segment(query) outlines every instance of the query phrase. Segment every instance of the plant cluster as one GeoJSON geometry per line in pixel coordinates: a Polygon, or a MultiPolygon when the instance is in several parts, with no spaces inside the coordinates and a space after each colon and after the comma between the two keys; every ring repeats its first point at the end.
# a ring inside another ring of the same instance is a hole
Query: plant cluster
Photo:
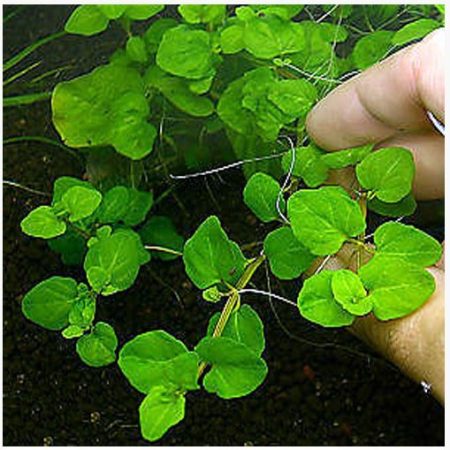
{"type": "Polygon", "coordinates": [[[307,113],[348,71],[364,69],[382,58],[392,48],[419,38],[440,25],[440,20],[419,17],[431,13],[440,18],[434,7],[421,6],[406,15],[406,25],[390,29],[401,9],[400,5],[315,7],[324,18],[315,22],[303,5],[253,5],[227,9],[225,5],[179,5],[179,18],[164,17],[153,20],[143,35],[133,34],[133,22],[150,19],[165,9],[159,5],[83,5],[74,10],[65,27],[66,32],[89,36],[102,32],[112,23],[117,23],[126,31],[126,44],[112,55],[109,62],[80,77],[57,85],[52,94],[53,122],[65,145],[93,152],[105,146],[129,160],[129,178],[116,178],[98,184],[63,176],[55,181],[51,205],[37,207],[21,222],[23,233],[48,240],[51,248],[60,253],[65,264],[82,264],[87,278],[83,283],[67,277],[51,277],[29,290],[23,301],[23,313],[32,321],[51,330],[61,330],[63,337],[77,339],[76,349],[83,362],[97,368],[115,362],[118,340],[112,326],[95,319],[96,301],[131,287],[141,267],[155,257],[168,260],[182,256],[187,274],[207,302],[224,303],[222,310],[212,315],[204,336],[192,350],[162,329],[140,334],[121,347],[117,363],[132,386],[145,395],[139,409],[143,437],[153,442],[184,417],[186,393],[200,388],[226,399],[245,396],[259,387],[269,371],[262,356],[265,345],[263,323],[254,309],[241,301],[255,272],[267,260],[273,275],[281,280],[299,279],[307,270],[317,271],[305,281],[297,297],[300,315],[327,328],[349,326],[357,317],[372,313],[380,320],[399,318],[419,308],[434,293],[434,279],[425,269],[441,257],[440,243],[418,229],[391,220],[376,228],[372,242],[366,232],[367,209],[391,218],[407,216],[417,207],[413,196],[414,160],[409,150],[395,146],[375,150],[371,144],[327,154],[309,140],[304,126],[307,113]],[[182,153],[187,147],[205,148],[213,137],[230,144],[238,158],[268,158],[244,168],[248,178],[242,200],[263,223],[277,224],[267,235],[259,254],[245,255],[241,247],[227,236],[216,216],[209,216],[185,243],[168,217],[152,216],[153,193],[137,185],[149,155],[164,144],[182,153]],[[349,188],[325,185],[331,171],[347,167],[355,167],[355,183],[349,188]],[[347,268],[335,271],[324,270],[322,262],[345,247],[351,248],[352,261],[347,268]],[[295,136],[304,143],[287,148],[278,141],[281,132],[295,136]],[[367,29],[354,29],[361,21],[367,29]],[[341,52],[336,44],[346,44],[341,52]],[[286,175],[283,185],[277,180],[286,175]]]}

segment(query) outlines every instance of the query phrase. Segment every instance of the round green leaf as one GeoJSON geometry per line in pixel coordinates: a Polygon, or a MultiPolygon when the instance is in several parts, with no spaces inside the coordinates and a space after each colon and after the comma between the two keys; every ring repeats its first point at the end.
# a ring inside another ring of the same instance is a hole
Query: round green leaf
{"type": "Polygon", "coordinates": [[[402,258],[413,264],[416,264],[423,267],[428,267],[433,265],[441,258],[442,252],[442,248],[439,242],[429,235],[414,227],[415,226],[406,225],[396,222],[386,222],[376,229],[374,236],[374,240],[377,250],[377,254],[398,258],[402,258]]]}
{"type": "Polygon", "coordinates": [[[419,19],[415,21],[404,26],[397,31],[392,38],[392,43],[396,45],[403,45],[410,42],[414,40],[420,39],[441,26],[440,22],[432,19],[425,18],[423,19],[419,19]]]}
{"type": "Polygon", "coordinates": [[[220,301],[222,298],[222,294],[217,287],[218,286],[213,286],[203,291],[202,292],[202,298],[207,301],[212,303],[216,303],[220,301]]]}
{"type": "Polygon", "coordinates": [[[203,380],[203,384],[206,390],[211,393],[215,393],[222,398],[227,399],[245,396],[257,389],[264,380],[267,374],[267,367],[265,361],[252,351],[245,345],[232,339],[224,337],[205,337],[195,348],[201,359],[212,366],[210,370],[205,376],[203,380]]]}
{"type": "Polygon", "coordinates": [[[223,281],[234,283],[243,273],[246,260],[236,243],[230,240],[222,228],[219,219],[215,216],[209,216],[198,228],[192,237],[186,242],[183,253],[183,259],[187,275],[199,289],[205,289],[223,281]]]}
{"type": "Polygon", "coordinates": [[[101,11],[97,5],[81,5],[76,8],[69,18],[65,25],[65,31],[68,33],[89,36],[97,34],[103,31],[108,27],[109,21],[108,17],[101,11]]]}
{"type": "Polygon", "coordinates": [[[96,190],[92,184],[86,181],[80,180],[80,179],[68,176],[63,176],[56,179],[53,186],[53,194],[52,205],[54,205],[61,201],[64,194],[71,188],[76,186],[83,187],[89,189],[96,190]]]}
{"type": "Polygon", "coordinates": [[[132,20],[146,20],[154,16],[165,9],[165,5],[149,4],[137,4],[133,5],[127,5],[124,15],[128,18],[132,20]]]}
{"type": "Polygon", "coordinates": [[[120,351],[118,363],[120,368],[132,386],[141,392],[146,393],[150,391],[151,387],[168,382],[167,376],[171,361],[179,356],[189,353],[186,347],[183,343],[164,331],[160,330],[156,330],[141,334],[125,344],[120,351]]]}
{"type": "Polygon", "coordinates": [[[140,63],[146,63],[148,59],[145,42],[144,39],[138,36],[131,36],[128,40],[126,46],[126,51],[127,55],[130,59],[132,61],[140,63]]]}
{"type": "Polygon", "coordinates": [[[158,440],[166,433],[168,429],[183,420],[185,412],[185,400],[184,395],[175,392],[172,388],[165,386],[154,386],[139,407],[140,426],[141,432],[143,437],[151,442],[158,440]]]}
{"type": "Polygon", "coordinates": [[[109,19],[117,19],[121,17],[125,11],[127,7],[126,5],[111,5],[103,4],[97,6],[102,13],[109,19]]]}
{"type": "MultiPolygon", "coordinates": [[[[237,310],[232,313],[223,331],[221,336],[232,339],[245,345],[260,357],[265,347],[265,342],[263,324],[259,316],[253,308],[249,305],[243,305],[237,310]]],[[[219,312],[212,316],[208,324],[207,336],[212,336],[213,332],[221,313],[219,312]]]]}
{"type": "Polygon", "coordinates": [[[77,341],[76,350],[83,362],[92,367],[100,367],[108,365],[115,361],[116,357],[115,352],[118,342],[114,329],[109,324],[102,322],[98,322],[94,327],[91,333],[83,336],[77,341]]]}
{"type": "Polygon", "coordinates": [[[323,271],[311,277],[305,281],[298,297],[298,305],[301,315],[312,322],[316,323],[325,327],[339,327],[351,325],[355,317],[345,310],[338,304],[334,298],[331,285],[334,272],[329,270],[323,270],[323,271]]]}
{"type": "Polygon", "coordinates": [[[144,34],[144,38],[148,52],[152,53],[156,53],[160,43],[164,34],[168,29],[173,28],[179,24],[176,20],[169,18],[163,18],[157,20],[152,23],[144,34]]]}
{"type": "Polygon", "coordinates": [[[308,269],[316,257],[295,237],[290,227],[282,227],[273,231],[267,235],[264,241],[264,252],[268,259],[271,271],[278,278],[284,280],[294,279],[300,276],[304,271],[308,269]]]}
{"type": "Polygon", "coordinates": [[[243,38],[244,32],[244,27],[240,25],[231,25],[222,30],[220,36],[220,44],[223,54],[232,54],[237,53],[244,49],[245,45],[243,38]]]}
{"type": "Polygon", "coordinates": [[[71,147],[112,146],[120,153],[132,159],[141,159],[151,152],[156,133],[154,126],[147,122],[149,109],[145,94],[145,87],[142,79],[137,71],[131,68],[116,64],[111,64],[98,67],[90,73],[66,82],[59,83],[54,90],[52,96],[52,108],[54,125],[66,144],[71,147]]]}
{"type": "Polygon", "coordinates": [[[365,287],[369,292],[369,297],[373,304],[373,311],[376,317],[381,320],[388,320],[402,317],[411,313],[420,307],[428,300],[435,290],[435,282],[433,276],[428,272],[418,265],[412,264],[405,259],[388,256],[384,256],[380,254],[371,259],[368,263],[360,268],[359,275],[365,287]]]}
{"type": "Polygon", "coordinates": [[[128,205],[126,214],[122,218],[123,224],[130,226],[134,226],[140,223],[144,220],[147,215],[153,204],[153,196],[152,192],[139,191],[131,187],[128,191],[128,205]]]}
{"type": "Polygon", "coordinates": [[[102,194],[98,191],[79,186],[74,186],[67,190],[63,195],[61,203],[70,215],[69,219],[71,222],[75,222],[85,218],[91,216],[100,204],[102,199],[102,194]]]}
{"type": "Polygon", "coordinates": [[[55,276],[41,282],[32,288],[25,296],[22,303],[22,311],[26,318],[43,327],[52,330],[60,330],[69,324],[69,313],[78,295],[76,281],[71,278],[61,277],[55,276]]]}
{"type": "Polygon", "coordinates": [[[411,152],[405,148],[397,147],[387,147],[370,154],[362,160],[356,167],[356,173],[358,180],[362,187],[372,192],[380,200],[389,203],[394,203],[399,201],[411,192],[415,171],[414,160],[411,152]]]}
{"type": "MultiPolygon", "coordinates": [[[[268,222],[279,219],[279,213],[276,206],[277,200],[281,190],[279,183],[271,176],[261,172],[257,172],[248,181],[244,189],[243,194],[244,202],[262,222],[268,222]]],[[[279,207],[282,212],[285,210],[285,201],[282,195],[279,203],[279,207]]]]}
{"type": "Polygon", "coordinates": [[[76,325],[69,325],[68,327],[63,330],[62,335],[65,339],[72,339],[77,338],[83,335],[84,333],[84,329],[76,325]]]}
{"type": "Polygon", "coordinates": [[[21,228],[24,233],[30,236],[48,239],[64,234],[66,230],[66,226],[65,222],[57,218],[51,206],[40,206],[29,213],[21,222],[21,228]]]}
{"type": "Polygon", "coordinates": [[[375,198],[372,199],[367,202],[367,206],[370,210],[375,212],[381,215],[391,217],[402,217],[412,215],[416,209],[417,204],[411,192],[405,197],[398,202],[394,203],[387,203],[375,198]]]}
{"type": "Polygon", "coordinates": [[[226,13],[226,5],[206,5],[188,4],[178,5],[178,11],[185,21],[192,24],[205,23],[218,24],[222,22],[225,17],[226,13]]]}
{"type": "Polygon", "coordinates": [[[354,272],[345,269],[334,272],[331,282],[332,292],[335,300],[347,311],[352,314],[360,316],[368,314],[372,309],[372,303],[366,292],[362,283],[358,276],[354,272]]]}
{"type": "Polygon", "coordinates": [[[366,224],[358,203],[350,198],[346,191],[342,187],[329,186],[314,190],[300,190],[291,196],[288,201],[288,214],[294,234],[313,254],[323,256],[337,253],[345,241],[350,237],[356,236],[365,231],[366,224]]]}
{"type": "Polygon", "coordinates": [[[329,169],[338,169],[346,167],[355,165],[361,161],[371,152],[373,148],[373,144],[369,144],[361,146],[355,147],[348,149],[326,153],[321,155],[321,159],[329,169]]]}
{"type": "Polygon", "coordinates": [[[200,30],[194,30],[184,25],[181,25],[167,30],[164,34],[158,50],[156,60],[159,67],[170,74],[190,79],[199,79],[214,76],[215,72],[213,64],[213,55],[209,35],[206,31],[200,30]]]}
{"type": "Polygon", "coordinates": [[[355,45],[352,55],[353,60],[357,68],[363,70],[376,63],[385,57],[392,44],[391,42],[394,32],[385,30],[380,30],[371,33],[359,39],[355,45]]]}
{"type": "Polygon", "coordinates": [[[116,186],[107,191],[98,210],[96,215],[99,222],[105,224],[118,222],[127,213],[129,206],[129,189],[123,186],[116,186]]]}

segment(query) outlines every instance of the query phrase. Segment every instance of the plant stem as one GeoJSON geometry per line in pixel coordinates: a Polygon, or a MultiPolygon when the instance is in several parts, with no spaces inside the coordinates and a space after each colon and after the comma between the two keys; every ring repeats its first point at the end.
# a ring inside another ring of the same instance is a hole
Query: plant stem
{"type": "MultiPolygon", "coordinates": [[[[224,307],[211,337],[219,337],[222,333],[228,321],[231,314],[234,310],[236,305],[240,299],[239,291],[243,289],[250,281],[256,271],[265,259],[265,255],[260,255],[251,262],[246,268],[241,278],[237,281],[236,286],[233,290],[224,307]]],[[[198,373],[198,377],[200,377],[204,371],[207,365],[206,363],[202,362],[199,367],[198,373]]]]}
{"type": "Polygon", "coordinates": [[[150,246],[145,246],[145,249],[149,250],[162,252],[171,254],[179,256],[182,256],[183,254],[183,253],[172,249],[158,246],[152,246],[148,245],[150,246]]]}

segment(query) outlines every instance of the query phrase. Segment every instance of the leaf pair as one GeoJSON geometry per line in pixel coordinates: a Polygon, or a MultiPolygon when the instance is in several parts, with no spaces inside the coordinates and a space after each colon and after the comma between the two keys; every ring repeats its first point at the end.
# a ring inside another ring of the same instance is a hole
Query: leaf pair
{"type": "Polygon", "coordinates": [[[74,223],[91,216],[96,211],[102,200],[102,195],[90,185],[68,185],[63,191],[58,189],[58,183],[55,183],[55,193],[52,206],[40,206],[29,213],[21,222],[21,228],[24,233],[31,236],[49,239],[62,235],[66,232],[68,222],[74,223]]]}
{"type": "Polygon", "coordinates": [[[77,343],[77,352],[82,360],[88,365],[95,367],[103,366],[114,362],[117,339],[113,328],[109,325],[102,322],[95,324],[90,333],[83,335],[92,325],[95,314],[95,297],[89,292],[84,284],[78,284],[74,279],[55,276],[41,282],[32,288],[25,296],[22,303],[23,314],[31,321],[45,328],[52,330],[61,330],[65,328],[62,335],[68,339],[81,337],[77,343]]]}

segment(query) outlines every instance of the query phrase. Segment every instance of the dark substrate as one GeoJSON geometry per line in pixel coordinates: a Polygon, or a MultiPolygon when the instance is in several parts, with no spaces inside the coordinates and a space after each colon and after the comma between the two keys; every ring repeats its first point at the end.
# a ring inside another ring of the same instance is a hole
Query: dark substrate
{"type": "MultiPolygon", "coordinates": [[[[159,441],[161,445],[444,445],[444,410],[433,398],[345,331],[326,331],[303,321],[295,308],[285,304],[274,304],[278,319],[266,298],[252,296],[247,298],[264,320],[267,346],[264,355],[269,367],[269,374],[265,382],[254,394],[242,399],[225,401],[201,391],[188,394],[186,419],[159,441]]],[[[4,191],[4,295],[3,322],[4,330],[3,445],[147,445],[138,429],[138,407],[143,396],[131,388],[115,364],[101,369],[88,368],[78,359],[73,342],[64,340],[58,333],[44,330],[26,320],[21,314],[20,303],[23,296],[34,284],[52,275],[63,275],[83,278],[82,270],[64,267],[43,241],[26,237],[20,232],[19,221],[33,208],[45,202],[47,198],[5,186],[4,191]]],[[[196,288],[191,285],[184,273],[181,261],[170,263],[153,262],[142,269],[137,284],[128,291],[100,301],[97,317],[114,325],[121,345],[140,332],[162,328],[193,347],[202,336],[209,317],[218,307],[203,302],[196,288]]],[[[241,191],[244,180],[238,171],[224,175],[223,180],[209,179],[209,191],[204,180],[180,184],[177,192],[189,213],[185,214],[171,197],[154,211],[167,214],[175,219],[180,230],[188,237],[209,214],[217,214],[232,238],[242,243],[261,238],[266,230],[256,222],[241,201],[241,191]]],[[[81,176],[80,169],[73,157],[54,148],[36,143],[7,145],[4,149],[4,178],[50,193],[54,179],[63,175],[81,176]]],[[[15,26],[28,22],[28,35],[19,37],[13,34],[12,24],[5,27],[5,54],[9,54],[37,37],[57,30],[69,13],[70,7],[29,7],[15,19],[15,26]]],[[[54,136],[47,104],[7,111],[4,127],[5,137],[27,134],[54,136]]],[[[294,300],[299,287],[296,283],[280,285],[272,279],[273,290],[294,300]]],[[[430,220],[430,211],[415,218],[422,224],[427,216],[427,224],[438,238],[442,237],[442,219],[430,220]]],[[[260,288],[267,288],[263,270],[254,283],[260,288]]],[[[54,48],[61,48],[59,41],[54,48]]]]}

